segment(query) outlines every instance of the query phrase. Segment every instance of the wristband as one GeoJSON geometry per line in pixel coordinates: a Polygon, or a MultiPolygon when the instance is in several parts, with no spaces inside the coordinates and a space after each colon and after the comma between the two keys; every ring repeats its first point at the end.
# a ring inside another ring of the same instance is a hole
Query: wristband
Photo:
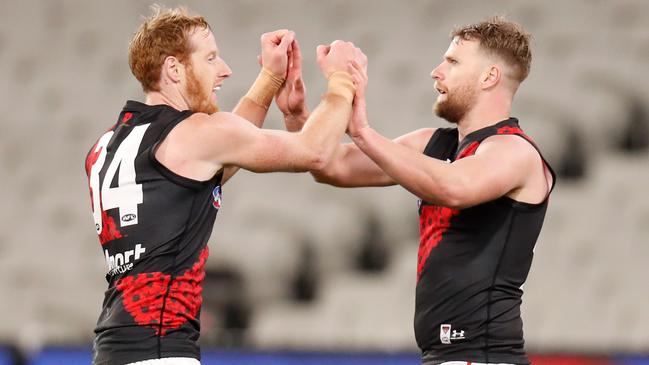
{"type": "Polygon", "coordinates": [[[355,91],[355,86],[353,80],[351,76],[348,72],[342,71],[336,71],[329,77],[327,93],[337,95],[342,97],[346,100],[351,104],[353,102],[355,91]]]}
{"type": "Polygon", "coordinates": [[[284,79],[275,75],[265,68],[262,68],[258,76],[253,84],[244,97],[249,99],[254,103],[268,110],[274,96],[283,83],[284,79]]]}

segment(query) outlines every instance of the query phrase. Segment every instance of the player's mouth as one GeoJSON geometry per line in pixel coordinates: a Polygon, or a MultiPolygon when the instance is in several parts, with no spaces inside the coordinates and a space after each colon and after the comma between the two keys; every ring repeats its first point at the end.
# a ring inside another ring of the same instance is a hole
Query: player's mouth
{"type": "Polygon", "coordinates": [[[219,92],[221,89],[222,85],[220,84],[215,86],[212,89],[211,95],[211,99],[213,103],[217,103],[218,99],[217,92],[219,92]]]}

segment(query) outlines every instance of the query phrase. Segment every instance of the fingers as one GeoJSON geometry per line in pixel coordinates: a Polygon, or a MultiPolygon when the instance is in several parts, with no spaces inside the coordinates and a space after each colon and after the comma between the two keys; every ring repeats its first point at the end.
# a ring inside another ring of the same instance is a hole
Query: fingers
{"type": "Polygon", "coordinates": [[[319,45],[316,49],[316,61],[321,68],[324,64],[327,56],[329,53],[331,48],[332,47],[323,45],[319,45]]]}
{"type": "Polygon", "coordinates": [[[278,49],[283,52],[287,52],[289,47],[293,42],[295,38],[295,33],[291,31],[289,31],[283,35],[280,42],[278,46],[278,49]]]}
{"type": "Polygon", "coordinates": [[[326,56],[329,52],[331,48],[331,46],[319,45],[316,49],[316,54],[317,58],[322,58],[326,56]]]}
{"type": "Polygon", "coordinates": [[[302,58],[300,49],[299,44],[296,38],[293,40],[292,47],[292,63],[291,67],[297,70],[301,70],[302,64],[302,58]]]}
{"type": "Polygon", "coordinates": [[[279,45],[281,42],[283,38],[289,31],[290,30],[285,29],[281,29],[279,30],[278,30],[262,34],[261,36],[261,40],[262,44],[267,43],[271,43],[275,45],[279,45]]]}
{"type": "Polygon", "coordinates": [[[286,78],[289,69],[293,58],[293,43],[295,39],[295,32],[285,29],[281,29],[275,31],[262,34],[261,39],[261,66],[267,69],[272,73],[282,78],[286,78]]]}
{"type": "Polygon", "coordinates": [[[354,62],[353,62],[348,65],[348,69],[347,70],[352,77],[353,81],[356,86],[360,86],[363,87],[366,85],[367,81],[367,77],[362,67],[356,63],[354,62]]]}
{"type": "Polygon", "coordinates": [[[301,77],[299,77],[295,79],[293,83],[293,90],[298,93],[304,93],[305,91],[305,87],[301,77]]]}
{"type": "Polygon", "coordinates": [[[364,69],[366,69],[367,68],[368,60],[367,56],[364,54],[360,48],[356,48],[356,60],[359,66],[360,66],[364,69]]]}
{"type": "Polygon", "coordinates": [[[367,71],[366,67],[362,66],[357,60],[352,60],[350,63],[350,73],[354,72],[358,74],[362,79],[366,80],[367,78],[367,71]]]}

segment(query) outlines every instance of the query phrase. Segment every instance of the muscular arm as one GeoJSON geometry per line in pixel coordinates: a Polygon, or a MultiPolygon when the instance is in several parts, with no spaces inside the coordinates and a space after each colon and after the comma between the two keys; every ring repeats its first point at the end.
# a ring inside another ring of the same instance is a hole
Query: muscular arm
{"type": "MultiPolygon", "coordinates": [[[[291,51],[289,46],[294,40],[294,34],[286,30],[280,30],[274,32],[266,33],[261,36],[261,44],[262,54],[260,57],[260,66],[267,67],[269,71],[279,77],[280,76],[286,75],[287,66],[290,65],[291,51]]],[[[234,109],[233,113],[247,120],[260,129],[267,114],[268,108],[253,101],[246,96],[242,97],[234,109]]],[[[227,181],[238,171],[239,167],[235,166],[229,166],[224,169],[222,181],[222,185],[227,181]]],[[[253,86],[257,85],[257,80],[253,86]]]]}
{"type": "MultiPolygon", "coordinates": [[[[315,180],[318,182],[340,187],[385,186],[397,184],[395,180],[381,169],[376,163],[365,154],[354,144],[340,144],[330,162],[324,169],[311,172],[315,180]]],[[[427,128],[417,130],[396,138],[393,142],[402,146],[416,153],[421,154],[435,130],[434,128],[427,128]]]]}
{"type": "MultiPolygon", "coordinates": [[[[217,113],[210,116],[203,114],[197,114],[180,123],[169,135],[165,143],[168,150],[184,150],[183,156],[184,162],[174,172],[198,180],[208,179],[222,168],[239,167],[256,172],[287,171],[295,172],[322,169],[329,161],[339,140],[342,136],[351,114],[351,105],[346,99],[336,95],[326,95],[311,115],[300,133],[260,129],[233,113],[217,113]]],[[[180,154],[169,151],[169,158],[180,154]]],[[[164,154],[162,147],[157,154],[164,154]]]]}
{"type": "Polygon", "coordinates": [[[535,169],[541,166],[539,156],[530,144],[516,136],[493,136],[483,142],[474,155],[458,160],[451,164],[424,156],[387,139],[368,127],[354,137],[354,143],[379,166],[396,182],[420,198],[444,206],[461,209],[492,200],[520,189],[535,169]]]}
{"type": "MultiPolygon", "coordinates": [[[[251,101],[251,100],[243,96],[233,110],[233,113],[252,123],[256,128],[261,128],[264,122],[267,113],[267,109],[251,101]]],[[[239,166],[229,166],[224,169],[222,180],[222,184],[229,180],[238,170],[239,166]]]]}
{"type": "Polygon", "coordinates": [[[229,164],[235,164],[255,172],[285,171],[302,172],[321,169],[328,164],[338,142],[343,134],[351,114],[351,105],[343,98],[333,95],[327,95],[310,116],[301,132],[295,133],[267,130],[260,133],[241,133],[241,142],[248,147],[230,149],[224,156],[224,163],[229,164]]]}
{"type": "Polygon", "coordinates": [[[172,130],[156,152],[156,157],[162,163],[176,173],[189,178],[203,181],[209,179],[222,169],[236,166],[259,172],[282,171],[303,171],[323,169],[328,163],[350,120],[355,89],[351,75],[344,71],[352,61],[359,60],[366,63],[366,56],[350,42],[334,41],[330,46],[319,45],[316,51],[318,64],[328,80],[328,90],[319,105],[309,117],[300,134],[283,131],[262,130],[233,113],[195,114],[180,123],[172,130]]]}

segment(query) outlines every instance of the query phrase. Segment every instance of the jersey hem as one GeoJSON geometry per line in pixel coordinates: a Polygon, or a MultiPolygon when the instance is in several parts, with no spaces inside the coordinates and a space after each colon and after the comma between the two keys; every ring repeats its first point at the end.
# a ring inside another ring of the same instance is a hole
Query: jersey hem
{"type": "Polygon", "coordinates": [[[504,364],[523,365],[530,365],[531,363],[525,355],[521,356],[511,355],[493,355],[491,354],[487,356],[464,356],[460,355],[456,356],[447,356],[431,358],[435,355],[432,355],[424,353],[422,356],[422,365],[438,365],[447,362],[455,361],[476,363],[495,364],[506,363],[504,364]]]}
{"type": "Polygon", "coordinates": [[[168,353],[162,352],[159,356],[157,352],[156,353],[140,354],[137,356],[112,356],[111,358],[107,359],[97,362],[93,361],[92,365],[125,365],[144,361],[160,359],[171,358],[190,358],[195,359],[199,361],[202,360],[200,354],[193,353],[187,352],[170,352],[168,353]]]}

